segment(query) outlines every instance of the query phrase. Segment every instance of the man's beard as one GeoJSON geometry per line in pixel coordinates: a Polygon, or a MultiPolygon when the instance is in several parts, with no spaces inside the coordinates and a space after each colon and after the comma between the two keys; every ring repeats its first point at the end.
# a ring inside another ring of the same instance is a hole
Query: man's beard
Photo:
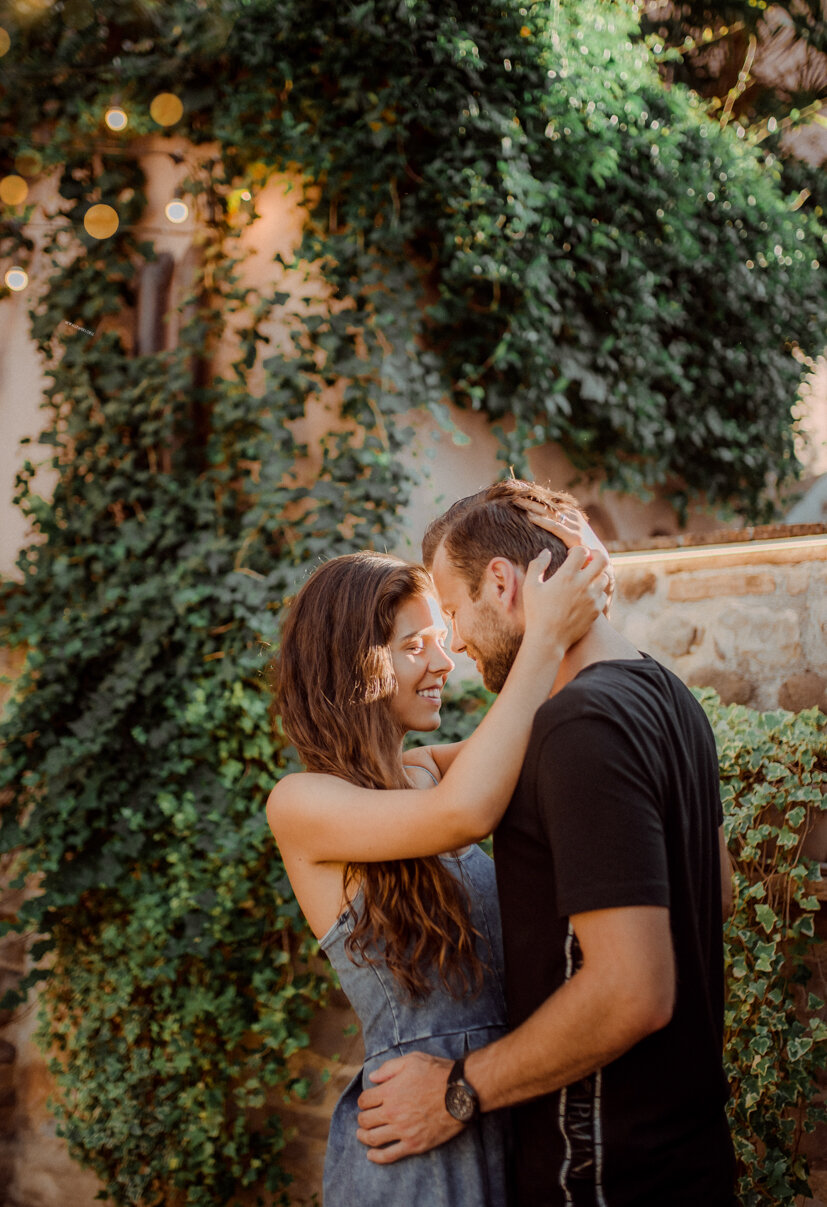
{"type": "Polygon", "coordinates": [[[480,605],[477,615],[477,631],[483,634],[484,647],[472,642],[468,650],[475,659],[482,675],[484,686],[490,691],[497,693],[501,691],[521,645],[523,636],[521,632],[511,628],[504,624],[500,614],[490,603],[480,605]]]}

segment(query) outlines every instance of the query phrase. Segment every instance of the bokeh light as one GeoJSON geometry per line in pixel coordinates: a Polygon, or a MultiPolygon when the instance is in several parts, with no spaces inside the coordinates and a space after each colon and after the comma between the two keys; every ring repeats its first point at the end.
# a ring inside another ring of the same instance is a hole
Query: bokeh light
{"type": "Polygon", "coordinates": [[[12,266],[6,271],[4,279],[6,286],[13,291],[18,292],[26,288],[29,282],[28,276],[24,269],[18,266],[12,266]]]}
{"type": "Polygon", "coordinates": [[[118,106],[113,106],[106,111],[104,119],[108,127],[114,131],[120,131],[124,129],[128,122],[128,116],[126,112],[118,106]]]}
{"type": "Polygon", "coordinates": [[[89,235],[97,239],[104,239],[109,237],[117,231],[119,223],[117,212],[110,206],[105,204],[97,204],[90,207],[84,217],[84,227],[89,235]]]}
{"type": "Polygon", "coordinates": [[[0,199],[5,205],[16,206],[21,204],[25,201],[28,194],[28,185],[22,177],[17,175],[10,175],[0,179],[0,199]]]}
{"type": "Polygon", "coordinates": [[[4,28],[0,27],[0,57],[6,54],[10,48],[11,44],[11,39],[8,33],[4,28]]]}
{"type": "Polygon", "coordinates": [[[174,93],[164,92],[155,96],[150,105],[150,114],[155,122],[163,126],[170,126],[179,121],[183,114],[184,108],[180,99],[174,93]]]}
{"type": "Polygon", "coordinates": [[[66,23],[76,30],[81,30],[87,27],[94,20],[95,14],[91,0],[66,0],[63,9],[63,16],[66,23]]]}
{"type": "Polygon", "coordinates": [[[15,159],[15,167],[18,173],[22,176],[36,176],[42,169],[42,157],[38,151],[34,150],[28,150],[19,153],[15,159]]]}
{"type": "Polygon", "coordinates": [[[189,210],[187,205],[180,199],[174,199],[165,206],[165,214],[169,221],[178,224],[183,223],[189,215],[189,210]]]}

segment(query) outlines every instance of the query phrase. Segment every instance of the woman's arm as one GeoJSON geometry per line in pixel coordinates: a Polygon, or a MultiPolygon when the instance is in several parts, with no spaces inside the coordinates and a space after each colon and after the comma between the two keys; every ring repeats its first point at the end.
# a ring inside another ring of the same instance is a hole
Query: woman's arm
{"type": "Polygon", "coordinates": [[[562,508],[555,512],[535,499],[515,499],[516,505],[527,512],[533,523],[544,530],[558,537],[569,550],[579,544],[591,550],[597,550],[608,559],[607,571],[609,578],[607,589],[607,601],[604,612],[607,616],[615,588],[615,574],[605,546],[589,524],[585,513],[575,508],[562,508]]]}
{"type": "Polygon", "coordinates": [[[529,565],[522,588],[526,627],[523,640],[503,690],[473,735],[462,746],[446,776],[433,789],[422,792],[364,789],[330,775],[307,773],[286,776],[272,789],[267,808],[268,820],[277,842],[296,856],[314,863],[366,862],[426,856],[453,849],[486,836],[501,818],[519,775],[535,713],[548,696],[566,649],[588,629],[604,605],[605,560],[599,553],[586,565],[587,551],[580,546],[571,551],[565,564],[547,582],[541,579],[549,558],[547,550],[529,565]]]}

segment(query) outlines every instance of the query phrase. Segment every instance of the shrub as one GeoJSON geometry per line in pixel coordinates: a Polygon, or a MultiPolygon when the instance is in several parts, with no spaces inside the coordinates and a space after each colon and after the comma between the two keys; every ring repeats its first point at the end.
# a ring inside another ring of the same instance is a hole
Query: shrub
{"type": "Polygon", "coordinates": [[[730,1115],[739,1166],[742,1207],[792,1203],[797,1195],[808,1193],[806,1162],[800,1148],[802,1136],[827,1116],[816,1102],[818,1073],[827,1063],[827,1028],[823,1002],[807,990],[814,947],[814,921],[820,907],[811,882],[819,876],[817,865],[802,857],[802,848],[815,813],[827,807],[827,722],[816,709],[794,715],[783,711],[761,714],[741,706],[722,707],[712,692],[700,695],[713,721],[719,748],[726,837],[735,864],[736,908],[725,929],[728,990],[726,1017],[726,1063],[732,1092],[730,1115]]]}

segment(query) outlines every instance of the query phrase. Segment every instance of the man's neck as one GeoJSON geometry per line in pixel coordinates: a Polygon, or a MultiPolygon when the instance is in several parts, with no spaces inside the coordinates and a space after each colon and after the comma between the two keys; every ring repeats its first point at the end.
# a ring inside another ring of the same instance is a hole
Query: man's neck
{"type": "Polygon", "coordinates": [[[570,682],[585,667],[597,662],[611,660],[633,660],[642,658],[639,651],[610,624],[604,616],[600,615],[582,639],[571,647],[565,655],[550,694],[554,695],[570,682]]]}

